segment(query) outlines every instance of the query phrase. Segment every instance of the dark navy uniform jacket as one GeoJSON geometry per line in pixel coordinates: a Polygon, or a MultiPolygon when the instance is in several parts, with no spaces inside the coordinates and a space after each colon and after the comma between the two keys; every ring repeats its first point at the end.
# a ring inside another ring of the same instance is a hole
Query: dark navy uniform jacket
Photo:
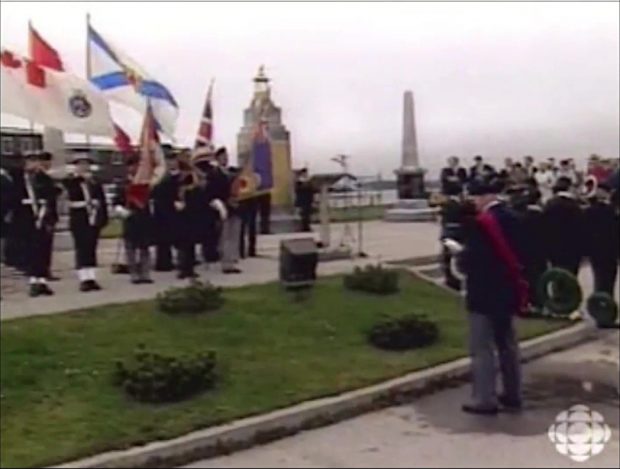
{"type": "MultiPolygon", "coordinates": [[[[519,308],[519,300],[509,275],[508,269],[495,252],[489,237],[477,221],[472,226],[467,238],[464,251],[461,257],[461,265],[466,277],[466,299],[467,309],[471,312],[488,315],[498,319],[511,317],[519,308]]],[[[496,202],[488,209],[497,221],[508,243],[522,263],[521,233],[518,219],[506,205],[500,202],[496,202]]]]}

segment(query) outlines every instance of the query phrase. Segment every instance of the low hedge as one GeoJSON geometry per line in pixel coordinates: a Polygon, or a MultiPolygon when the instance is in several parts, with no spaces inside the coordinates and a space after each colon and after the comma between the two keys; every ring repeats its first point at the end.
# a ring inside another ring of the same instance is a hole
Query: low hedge
{"type": "Polygon", "coordinates": [[[439,338],[439,329],[437,325],[423,316],[412,314],[401,318],[387,318],[374,325],[367,334],[368,341],[374,346],[381,349],[397,351],[421,348],[429,346],[436,342],[439,338]]]}
{"type": "Polygon", "coordinates": [[[190,313],[197,314],[217,310],[223,305],[224,301],[221,288],[216,287],[209,283],[194,282],[187,287],[175,288],[171,288],[162,293],[158,294],[156,299],[159,310],[169,314],[190,313]]]}
{"type": "Polygon", "coordinates": [[[173,402],[185,399],[193,395],[211,388],[215,382],[216,353],[212,352],[200,353],[190,356],[170,356],[154,352],[147,351],[144,346],[140,346],[135,352],[133,357],[124,362],[120,361],[116,362],[113,377],[114,383],[121,388],[132,398],[141,402],[154,403],[173,402]]]}
{"type": "Polygon", "coordinates": [[[344,277],[343,282],[346,289],[355,290],[384,295],[395,293],[399,291],[399,271],[384,268],[380,265],[369,265],[363,268],[357,267],[352,273],[344,277]]]}

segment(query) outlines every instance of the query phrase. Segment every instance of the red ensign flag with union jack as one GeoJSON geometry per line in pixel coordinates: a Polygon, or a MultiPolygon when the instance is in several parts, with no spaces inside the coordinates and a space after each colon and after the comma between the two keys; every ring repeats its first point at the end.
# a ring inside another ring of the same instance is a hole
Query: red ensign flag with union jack
{"type": "Polygon", "coordinates": [[[212,99],[213,79],[209,86],[207,96],[196,139],[195,148],[204,147],[206,146],[213,147],[212,139],[213,135],[213,122],[212,99]]]}

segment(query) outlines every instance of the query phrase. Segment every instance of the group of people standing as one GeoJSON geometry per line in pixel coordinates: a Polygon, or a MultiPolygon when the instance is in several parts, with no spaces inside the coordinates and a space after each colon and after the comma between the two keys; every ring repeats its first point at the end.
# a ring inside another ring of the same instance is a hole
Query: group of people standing
{"type": "Polygon", "coordinates": [[[58,182],[49,173],[52,157],[49,152],[39,151],[25,155],[23,168],[2,172],[2,235],[5,263],[24,273],[29,279],[31,296],[54,295],[48,281],[55,280],[51,271],[54,231],[59,218],[59,198],[64,191],[68,204],[69,227],[74,243],[76,268],[80,291],[85,292],[102,289],[96,277],[98,243],[102,229],[107,225],[110,217],[114,214],[122,220],[122,249],[125,253],[124,261],[132,283],[137,284],[152,283],[151,270],[164,271],[178,270],[178,279],[199,277],[194,268],[198,263],[196,251],[199,246],[203,260],[206,264],[221,263],[222,271],[227,274],[241,273],[238,264],[240,258],[256,256],[257,218],[263,200],[256,197],[240,198],[242,182],[239,169],[230,166],[226,148],[201,147],[192,152],[188,150],[167,153],[165,160],[165,171],[162,177],[150,187],[135,186],[132,182],[139,167],[139,158],[135,156],[127,159],[127,177],[125,183],[118,186],[112,205],[113,213],[109,214],[108,205],[102,185],[93,175],[92,160],[87,154],[76,155],[71,162],[74,168],[72,173],[58,182]],[[151,249],[154,245],[155,251],[154,266],[151,261],[151,249]]]}
{"type": "Polygon", "coordinates": [[[590,161],[588,175],[580,175],[569,160],[562,161],[559,168],[552,168],[547,161],[537,172],[530,156],[522,163],[511,163],[499,172],[478,157],[474,166],[468,171],[458,165],[458,159],[453,157],[440,176],[444,198],[442,209],[442,227],[443,263],[448,286],[459,290],[464,287],[469,320],[470,350],[472,361],[472,400],[462,406],[465,412],[493,416],[502,408],[512,411],[522,409],[520,358],[513,317],[543,307],[537,287],[544,272],[550,267],[562,268],[577,276],[583,260],[587,257],[593,270],[595,290],[613,295],[619,260],[620,210],[617,166],[609,165],[610,171],[602,171],[597,161],[590,161]],[[544,200],[539,174],[548,168],[553,172],[551,194],[544,200]],[[496,393],[495,349],[499,357],[504,392],[496,393]]]}

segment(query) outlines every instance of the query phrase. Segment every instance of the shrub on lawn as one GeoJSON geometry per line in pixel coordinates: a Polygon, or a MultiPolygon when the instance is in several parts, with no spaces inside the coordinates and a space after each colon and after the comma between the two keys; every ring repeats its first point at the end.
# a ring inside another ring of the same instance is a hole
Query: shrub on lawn
{"type": "Polygon", "coordinates": [[[215,382],[215,377],[216,356],[214,352],[201,353],[191,356],[168,356],[154,352],[149,352],[141,345],[132,358],[124,362],[118,360],[114,373],[114,382],[130,396],[136,400],[149,403],[173,402],[181,400],[211,388],[215,382]]]}
{"type": "Polygon", "coordinates": [[[344,277],[344,285],[346,289],[356,290],[385,295],[394,293],[399,290],[399,275],[398,271],[384,268],[380,265],[369,265],[363,268],[356,267],[352,273],[344,277]]]}
{"type": "Polygon", "coordinates": [[[224,302],[221,288],[215,287],[209,283],[195,282],[186,287],[176,288],[171,288],[162,293],[158,294],[157,299],[158,308],[162,311],[170,314],[185,313],[200,313],[212,311],[221,307],[224,302]]]}
{"type": "Polygon", "coordinates": [[[439,337],[439,330],[436,324],[422,316],[412,314],[401,318],[389,318],[383,320],[371,328],[367,336],[369,342],[380,349],[391,350],[405,350],[426,347],[436,342],[439,337]]]}

